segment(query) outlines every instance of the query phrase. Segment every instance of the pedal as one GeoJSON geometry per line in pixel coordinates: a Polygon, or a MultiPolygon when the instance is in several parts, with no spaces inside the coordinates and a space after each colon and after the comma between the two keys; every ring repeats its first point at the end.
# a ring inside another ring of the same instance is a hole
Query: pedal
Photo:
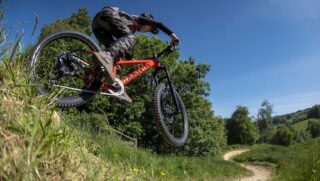
{"type": "Polygon", "coordinates": [[[115,83],[112,85],[108,85],[108,89],[104,92],[101,94],[106,95],[117,96],[115,97],[122,95],[124,91],[124,86],[122,82],[119,78],[115,78],[115,83]]]}
{"type": "Polygon", "coordinates": [[[128,104],[132,103],[132,99],[128,96],[124,89],[124,86],[122,82],[119,78],[116,78],[116,82],[112,85],[107,87],[109,88],[105,91],[100,93],[100,94],[109,96],[113,96],[117,98],[122,102],[126,104],[128,104]]]}
{"type": "Polygon", "coordinates": [[[114,91],[120,91],[121,89],[121,85],[117,82],[116,82],[110,86],[110,90],[111,89],[114,91]]]}

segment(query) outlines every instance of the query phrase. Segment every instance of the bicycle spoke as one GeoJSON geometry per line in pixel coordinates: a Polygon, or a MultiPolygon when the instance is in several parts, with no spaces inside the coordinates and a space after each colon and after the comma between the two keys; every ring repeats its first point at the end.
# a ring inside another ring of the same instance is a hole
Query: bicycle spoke
{"type": "Polygon", "coordinates": [[[84,48],[85,44],[80,41],[76,39],[68,38],[64,39],[58,39],[48,44],[43,48],[38,56],[37,62],[40,62],[35,65],[35,72],[36,76],[35,78],[38,83],[42,85],[46,92],[54,92],[57,87],[52,85],[51,80],[57,77],[56,83],[62,86],[75,88],[73,89],[69,89],[63,93],[66,95],[72,95],[77,93],[73,90],[78,90],[84,87],[88,86],[88,82],[86,82],[79,77],[88,77],[93,70],[94,66],[92,65],[93,61],[85,61],[93,58],[93,55],[84,49],[90,50],[89,46],[84,48]],[[67,58],[64,54],[69,55],[75,54],[72,59],[67,58]],[[68,72],[60,73],[64,70],[68,72]]]}

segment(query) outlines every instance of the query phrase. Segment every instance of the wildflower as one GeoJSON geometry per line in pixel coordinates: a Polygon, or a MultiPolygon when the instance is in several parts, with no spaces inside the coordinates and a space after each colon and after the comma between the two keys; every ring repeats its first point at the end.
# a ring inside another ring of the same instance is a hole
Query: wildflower
{"type": "Polygon", "coordinates": [[[160,176],[165,176],[166,175],[162,170],[160,173],[160,176]]]}
{"type": "Polygon", "coordinates": [[[134,168],[132,169],[134,173],[139,173],[139,169],[138,168],[134,168]]]}

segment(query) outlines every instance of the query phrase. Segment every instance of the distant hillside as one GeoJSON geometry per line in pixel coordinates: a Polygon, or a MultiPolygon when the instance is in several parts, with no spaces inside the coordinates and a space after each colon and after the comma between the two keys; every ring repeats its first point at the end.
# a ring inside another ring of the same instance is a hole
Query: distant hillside
{"type": "Polygon", "coordinates": [[[280,124],[292,125],[299,122],[305,121],[309,119],[315,118],[318,119],[320,118],[320,105],[314,105],[313,107],[302,110],[299,110],[295,112],[282,115],[274,116],[273,119],[273,123],[277,125],[280,124]]]}
{"type": "Polygon", "coordinates": [[[310,119],[309,119],[302,121],[291,124],[291,126],[294,130],[299,131],[306,131],[308,126],[308,123],[314,121],[319,120],[320,122],[320,119],[312,118],[310,119]]]}
{"type": "Polygon", "coordinates": [[[300,122],[296,120],[298,120],[302,121],[306,119],[307,119],[307,117],[308,113],[311,108],[306,108],[308,109],[300,110],[299,110],[295,112],[282,115],[274,116],[273,119],[273,123],[276,124],[286,124],[296,122],[300,122]]]}
{"type": "Polygon", "coordinates": [[[308,127],[308,124],[311,122],[315,122],[320,121],[320,105],[314,105],[313,107],[302,110],[300,110],[296,112],[283,115],[275,116],[273,118],[273,123],[277,125],[285,124],[285,125],[289,126],[294,130],[297,132],[303,132],[307,131],[308,127]]]}

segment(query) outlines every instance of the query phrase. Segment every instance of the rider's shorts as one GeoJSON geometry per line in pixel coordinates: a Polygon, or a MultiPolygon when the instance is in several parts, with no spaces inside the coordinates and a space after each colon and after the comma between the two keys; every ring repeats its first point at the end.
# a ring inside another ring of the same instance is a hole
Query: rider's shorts
{"type": "Polygon", "coordinates": [[[134,46],[135,42],[135,38],[132,32],[129,27],[132,22],[126,18],[119,15],[117,11],[111,8],[105,8],[97,14],[94,18],[92,22],[92,30],[99,42],[103,44],[111,54],[115,57],[121,54],[125,54],[128,50],[134,46]]]}

